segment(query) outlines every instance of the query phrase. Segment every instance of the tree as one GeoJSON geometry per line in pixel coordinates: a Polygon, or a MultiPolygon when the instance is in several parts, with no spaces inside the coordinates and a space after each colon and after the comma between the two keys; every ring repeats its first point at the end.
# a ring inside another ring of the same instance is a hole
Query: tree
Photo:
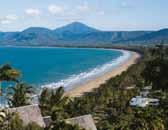
{"type": "Polygon", "coordinates": [[[49,90],[48,88],[44,88],[39,98],[39,105],[42,111],[43,115],[50,115],[52,120],[52,123],[50,125],[49,130],[83,130],[80,128],[76,125],[67,124],[64,119],[66,119],[67,118],[65,110],[65,106],[66,106],[69,100],[64,94],[66,94],[63,92],[65,92],[63,87],[60,87],[54,90],[49,90]]]}
{"type": "Polygon", "coordinates": [[[152,49],[151,54],[153,56],[160,59],[161,60],[163,60],[166,53],[165,49],[163,45],[163,41],[161,44],[154,46],[156,47],[152,49]]]}
{"type": "Polygon", "coordinates": [[[17,79],[20,75],[20,74],[17,70],[13,69],[10,65],[6,64],[7,65],[3,65],[1,68],[0,66],[0,81],[14,81],[18,82],[18,79],[17,79]]]}
{"type": "Polygon", "coordinates": [[[22,122],[19,118],[19,116],[15,113],[9,113],[7,109],[3,109],[5,110],[1,110],[0,115],[0,127],[1,129],[0,130],[20,130],[24,130],[20,128],[22,128],[22,122]],[[17,129],[16,128],[17,126],[17,129]]]}
{"type": "Polygon", "coordinates": [[[4,120],[6,116],[5,112],[1,110],[0,113],[0,122],[1,124],[4,120]]]}
{"type": "Polygon", "coordinates": [[[85,130],[81,128],[77,125],[73,125],[69,123],[66,122],[66,120],[64,120],[63,116],[61,114],[60,110],[56,109],[53,109],[51,116],[52,122],[50,125],[49,130],[85,130]]]}
{"type": "Polygon", "coordinates": [[[6,128],[7,130],[7,126],[8,127],[6,123],[8,118],[7,117],[7,112],[4,110],[0,110],[0,128],[5,130],[6,128]]]}
{"type": "Polygon", "coordinates": [[[54,121],[51,125],[49,129],[50,130],[83,130],[85,129],[81,128],[77,125],[72,125],[68,123],[64,122],[66,121],[62,121],[56,122],[54,121]]]}
{"type": "Polygon", "coordinates": [[[49,89],[48,88],[44,88],[41,93],[40,97],[39,98],[39,104],[42,114],[43,116],[44,114],[44,116],[49,114],[49,112],[48,112],[50,108],[50,103],[49,105],[50,101],[51,93],[49,89]]]}
{"type": "Polygon", "coordinates": [[[18,107],[28,105],[30,104],[30,100],[31,100],[30,94],[34,93],[33,92],[33,90],[32,86],[30,86],[24,83],[17,83],[19,84],[15,84],[17,85],[13,87],[10,87],[8,94],[8,102],[11,107],[18,107]]]}
{"type": "MultiPolygon", "coordinates": [[[[18,79],[17,79],[20,75],[20,74],[17,70],[13,69],[10,65],[7,64],[0,67],[0,90],[1,88],[1,82],[4,81],[11,81],[18,82],[18,79]]],[[[1,90],[0,91],[0,95],[2,95],[1,90]]]]}
{"type": "Polygon", "coordinates": [[[38,125],[36,123],[32,122],[33,123],[29,123],[26,127],[25,125],[25,130],[44,130],[44,128],[42,128],[38,125]]]}
{"type": "Polygon", "coordinates": [[[163,122],[160,112],[160,111],[157,110],[149,107],[150,108],[139,109],[135,109],[134,113],[135,111],[134,117],[131,122],[130,127],[130,129],[139,130],[165,130],[164,124],[164,120],[163,122]]]}
{"type": "Polygon", "coordinates": [[[146,61],[145,67],[142,73],[143,78],[144,76],[145,82],[147,85],[152,84],[152,85],[154,89],[158,89],[167,90],[168,82],[167,78],[168,76],[168,61],[166,57],[165,59],[165,51],[164,47],[160,45],[161,46],[159,46],[152,51],[152,58],[149,59],[151,60],[146,61]]]}
{"type": "Polygon", "coordinates": [[[7,129],[12,130],[24,130],[23,122],[20,118],[18,114],[14,113],[13,115],[9,120],[9,128],[7,129]]]}
{"type": "Polygon", "coordinates": [[[65,88],[61,87],[55,90],[50,90],[46,88],[43,90],[39,98],[39,105],[42,111],[42,114],[45,115],[51,115],[52,110],[57,108],[57,109],[62,111],[62,114],[64,110],[64,106],[68,103],[68,96],[67,98],[64,94],[64,89],[65,88]]]}

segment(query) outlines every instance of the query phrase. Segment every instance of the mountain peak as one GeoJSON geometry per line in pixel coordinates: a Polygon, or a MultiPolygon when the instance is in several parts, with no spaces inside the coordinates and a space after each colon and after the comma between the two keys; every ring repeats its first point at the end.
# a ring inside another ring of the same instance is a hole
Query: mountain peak
{"type": "Polygon", "coordinates": [[[48,32],[52,31],[47,28],[39,27],[30,27],[26,29],[22,32],[39,32],[42,31],[48,32]]]}
{"type": "Polygon", "coordinates": [[[54,30],[56,33],[68,33],[66,32],[71,33],[79,34],[88,33],[100,31],[96,29],[88,26],[82,23],[78,22],[73,22],[65,26],[58,28],[54,30]]]}
{"type": "Polygon", "coordinates": [[[74,22],[73,22],[65,26],[87,26],[88,27],[86,24],[76,21],[74,22]]]}

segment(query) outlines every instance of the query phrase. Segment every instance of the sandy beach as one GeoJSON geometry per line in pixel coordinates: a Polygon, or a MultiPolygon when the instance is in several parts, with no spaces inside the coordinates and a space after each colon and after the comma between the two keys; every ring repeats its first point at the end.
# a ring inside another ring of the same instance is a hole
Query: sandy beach
{"type": "Polygon", "coordinates": [[[66,91],[66,95],[71,96],[69,97],[74,97],[83,96],[81,95],[85,93],[85,92],[89,92],[96,88],[97,88],[102,84],[104,83],[111,78],[122,73],[124,71],[128,69],[128,67],[135,63],[136,63],[137,59],[140,58],[140,54],[139,54],[135,52],[130,52],[131,54],[130,58],[126,61],[125,61],[111,71],[106,73],[103,75],[89,81],[85,83],[78,86],[74,86],[72,89],[67,92],[66,91]]]}

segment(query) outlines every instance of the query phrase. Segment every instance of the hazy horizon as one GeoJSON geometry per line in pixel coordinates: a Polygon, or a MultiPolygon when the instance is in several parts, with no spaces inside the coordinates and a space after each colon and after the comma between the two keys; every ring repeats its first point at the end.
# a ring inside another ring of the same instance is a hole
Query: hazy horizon
{"type": "MultiPolygon", "coordinates": [[[[45,28],[50,30],[54,30],[60,28],[61,28],[68,25],[79,21],[73,21],[75,22],[68,23],[64,25],[59,26],[55,28],[50,28],[39,26],[32,26],[25,28],[22,30],[7,31],[1,31],[0,29],[0,32],[21,32],[27,29],[32,28],[45,28]]],[[[164,28],[149,30],[146,29],[142,30],[128,30],[130,29],[126,30],[101,30],[101,29],[94,26],[94,27],[81,22],[78,22],[92,28],[96,29],[100,31],[158,31],[163,29],[167,29],[168,28],[164,28]]]]}
{"type": "Polygon", "coordinates": [[[168,1],[166,0],[147,0],[149,1],[144,0],[138,1],[140,0],[112,0],[114,1],[106,0],[107,1],[95,0],[90,1],[88,0],[64,0],[60,1],[56,0],[49,0],[45,1],[35,0],[37,1],[31,0],[24,1],[22,0],[13,0],[11,4],[11,0],[6,0],[0,3],[0,9],[1,7],[0,16],[0,31],[10,32],[17,31],[21,31],[27,28],[32,27],[43,27],[51,29],[54,29],[70,23],[76,21],[78,21],[90,26],[101,30],[110,31],[119,31],[148,30],[157,30],[168,27],[168,16],[163,14],[168,11],[167,5],[168,1]]]}

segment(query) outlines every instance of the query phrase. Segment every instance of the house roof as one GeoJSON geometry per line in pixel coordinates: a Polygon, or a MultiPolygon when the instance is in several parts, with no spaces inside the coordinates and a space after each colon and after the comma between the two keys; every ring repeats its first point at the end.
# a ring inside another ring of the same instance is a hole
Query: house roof
{"type": "MultiPolygon", "coordinates": [[[[66,122],[74,125],[76,124],[80,126],[78,127],[84,128],[86,130],[97,130],[96,126],[95,125],[94,121],[91,115],[83,115],[85,116],[81,116],[68,119],[65,120],[66,122]]],[[[50,126],[49,125],[51,122],[51,118],[52,117],[48,116],[43,118],[46,125],[46,126],[50,126]]]]}
{"type": "Polygon", "coordinates": [[[21,107],[14,108],[10,108],[9,111],[11,113],[15,112],[19,114],[17,115],[19,115],[21,120],[23,121],[24,125],[26,125],[32,122],[34,122],[38,124],[39,126],[44,127],[45,127],[45,124],[42,117],[40,109],[38,105],[30,105],[21,107]]]}
{"type": "Polygon", "coordinates": [[[66,122],[72,124],[78,124],[80,127],[85,129],[86,130],[97,130],[96,126],[95,125],[94,121],[91,115],[83,115],[85,116],[81,116],[73,118],[67,119],[66,122]]]}
{"type": "MultiPolygon", "coordinates": [[[[19,114],[21,120],[23,121],[24,125],[26,125],[32,122],[34,122],[38,124],[39,126],[44,127],[48,127],[51,122],[51,118],[50,116],[46,117],[42,117],[40,109],[38,105],[29,105],[27,106],[20,107],[14,108],[9,108],[9,113],[13,113],[14,112],[18,113],[18,116],[19,114]]],[[[97,130],[96,126],[95,125],[94,121],[91,115],[85,115],[83,116],[76,117],[74,118],[66,119],[65,121],[68,123],[72,124],[76,124],[80,126],[80,127],[85,129],[86,130],[97,130]]]]}

